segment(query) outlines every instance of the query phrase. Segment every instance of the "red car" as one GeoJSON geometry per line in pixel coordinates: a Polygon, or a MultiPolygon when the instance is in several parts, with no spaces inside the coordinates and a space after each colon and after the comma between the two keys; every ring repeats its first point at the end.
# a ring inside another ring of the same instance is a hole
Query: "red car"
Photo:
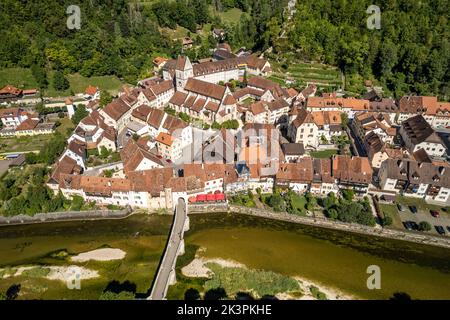
{"type": "Polygon", "coordinates": [[[439,212],[434,210],[430,210],[431,215],[434,217],[438,218],[440,216],[439,212]]]}

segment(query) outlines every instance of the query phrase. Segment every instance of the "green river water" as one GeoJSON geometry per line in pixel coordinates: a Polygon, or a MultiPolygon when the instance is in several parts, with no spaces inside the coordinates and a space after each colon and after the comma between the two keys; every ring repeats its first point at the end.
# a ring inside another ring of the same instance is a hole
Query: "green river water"
{"type": "Polygon", "coordinates": [[[291,276],[299,276],[363,299],[389,299],[396,292],[406,293],[414,299],[450,299],[450,250],[442,248],[349,233],[299,225],[259,218],[233,214],[191,215],[191,229],[186,235],[186,246],[193,245],[206,249],[201,255],[210,258],[231,259],[244,264],[250,268],[269,270],[291,276]],[[369,290],[366,283],[368,276],[367,267],[371,265],[378,265],[381,270],[381,290],[369,290]]]}
{"type": "MultiPolygon", "coordinates": [[[[185,236],[186,248],[203,248],[201,255],[208,257],[231,259],[244,264],[250,268],[269,270],[289,276],[298,276],[361,298],[378,299],[387,299],[397,292],[405,292],[415,299],[450,299],[450,250],[441,248],[329,230],[235,214],[198,214],[190,216],[190,229],[185,236]],[[378,265],[381,269],[381,290],[368,290],[366,284],[367,276],[366,270],[369,265],[378,265]]],[[[22,287],[19,299],[97,299],[111,281],[130,282],[136,286],[136,293],[144,293],[148,291],[166,241],[172,216],[136,215],[123,220],[47,223],[37,225],[0,227],[0,268],[7,266],[11,268],[27,265],[67,265],[74,264],[67,259],[54,258],[53,253],[63,250],[72,255],[102,247],[120,248],[128,253],[122,261],[82,263],[84,267],[100,271],[101,278],[83,282],[81,291],[68,290],[64,284],[53,280],[31,279],[22,276],[0,280],[0,291],[5,292],[11,285],[20,283],[22,287]]],[[[185,264],[189,263],[187,256],[178,258],[185,264]]]]}

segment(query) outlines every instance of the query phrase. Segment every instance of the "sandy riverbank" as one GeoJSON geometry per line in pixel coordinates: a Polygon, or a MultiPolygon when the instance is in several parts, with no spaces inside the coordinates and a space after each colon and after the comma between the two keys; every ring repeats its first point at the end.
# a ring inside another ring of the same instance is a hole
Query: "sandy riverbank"
{"type": "MultiPolygon", "coordinates": [[[[21,276],[25,271],[37,268],[47,269],[51,270],[44,278],[51,280],[59,280],[65,282],[74,277],[74,275],[79,275],[79,280],[84,280],[91,279],[99,277],[98,271],[93,270],[78,266],[25,266],[23,267],[19,267],[12,273],[3,276],[2,278],[5,278],[21,276]]],[[[0,271],[4,271],[1,268],[0,271]]]]}
{"type": "MultiPolygon", "coordinates": [[[[301,300],[317,300],[310,292],[310,287],[313,286],[325,294],[328,300],[351,300],[358,299],[357,297],[344,293],[337,289],[329,287],[323,285],[305,278],[297,276],[293,277],[293,279],[297,280],[300,288],[304,296],[298,297],[291,296],[289,293],[281,293],[276,295],[277,299],[284,300],[296,299],[301,300]]],[[[222,259],[219,258],[209,259],[197,256],[191,263],[181,269],[182,274],[188,277],[199,277],[212,278],[212,271],[205,265],[208,263],[215,263],[223,267],[234,268],[242,268],[249,269],[246,265],[235,261],[222,259]]]]}
{"type": "Polygon", "coordinates": [[[85,262],[90,260],[101,261],[121,260],[122,259],[126,256],[126,252],[120,249],[106,248],[101,248],[103,249],[98,249],[87,252],[81,253],[76,256],[71,257],[71,261],[78,262],[85,262]]]}

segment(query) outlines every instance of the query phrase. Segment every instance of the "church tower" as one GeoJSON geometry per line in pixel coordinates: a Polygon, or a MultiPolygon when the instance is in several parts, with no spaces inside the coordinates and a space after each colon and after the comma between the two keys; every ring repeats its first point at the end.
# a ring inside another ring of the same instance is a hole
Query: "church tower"
{"type": "Polygon", "coordinates": [[[183,91],[188,79],[194,77],[193,71],[193,67],[188,57],[186,56],[178,56],[175,67],[175,82],[176,90],[179,91],[183,91]]]}

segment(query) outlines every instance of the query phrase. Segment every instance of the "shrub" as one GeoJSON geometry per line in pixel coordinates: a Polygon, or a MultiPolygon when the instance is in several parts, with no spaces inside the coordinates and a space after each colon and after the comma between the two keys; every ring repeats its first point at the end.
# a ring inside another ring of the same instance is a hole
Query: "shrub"
{"type": "Polygon", "coordinates": [[[422,231],[430,231],[431,229],[431,224],[426,221],[421,221],[418,226],[419,230],[422,231]]]}

